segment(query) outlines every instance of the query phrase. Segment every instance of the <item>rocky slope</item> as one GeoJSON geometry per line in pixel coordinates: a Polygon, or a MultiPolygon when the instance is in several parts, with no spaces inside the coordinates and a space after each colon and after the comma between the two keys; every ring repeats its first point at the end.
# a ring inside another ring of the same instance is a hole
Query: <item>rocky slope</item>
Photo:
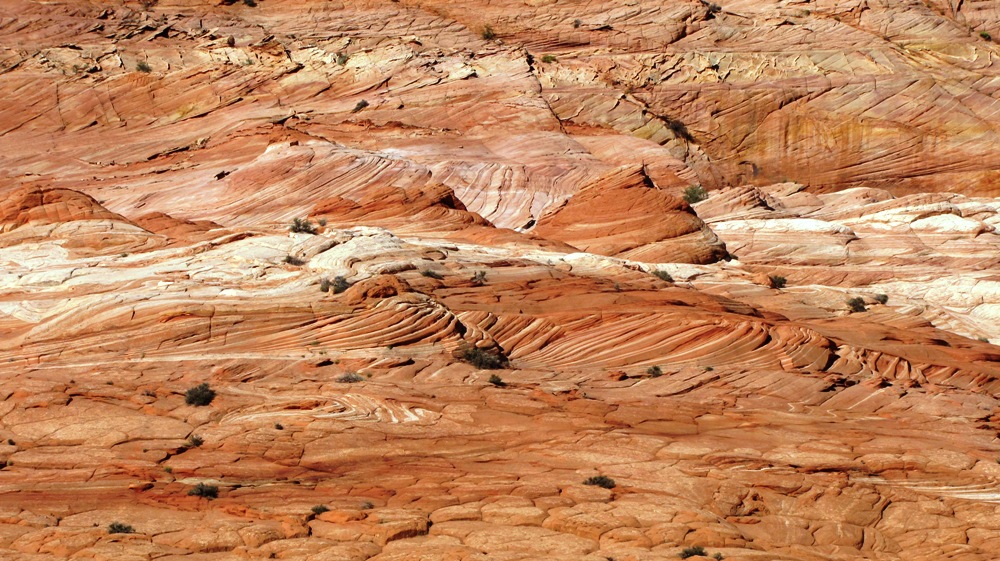
{"type": "Polygon", "coordinates": [[[1000,556],[1000,351],[1000,301],[996,129],[1000,14],[994,2],[763,1],[591,2],[561,0],[289,2],[49,2],[0,0],[0,326],[0,559],[558,560],[665,561],[696,545],[731,560],[984,560],[1000,556]],[[208,405],[187,402],[188,391],[206,382],[216,393],[208,405]],[[684,190],[699,184],[709,189],[707,200],[688,204],[684,190]],[[608,488],[583,482],[604,475],[608,488]]]}

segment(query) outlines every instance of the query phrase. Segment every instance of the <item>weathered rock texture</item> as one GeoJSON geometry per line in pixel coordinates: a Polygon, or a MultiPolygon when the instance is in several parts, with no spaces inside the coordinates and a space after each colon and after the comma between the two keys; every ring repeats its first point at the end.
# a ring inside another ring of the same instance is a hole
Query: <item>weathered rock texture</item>
{"type": "Polygon", "coordinates": [[[1000,340],[998,87],[1000,10],[993,1],[629,1],[510,0],[53,2],[0,0],[0,558],[21,559],[605,561],[664,561],[695,545],[731,560],[994,560],[1000,557],[1000,352],[988,342],[1000,340]],[[208,406],[186,404],[185,393],[204,382],[218,393],[208,406]],[[683,191],[700,183],[710,198],[689,205],[683,191]],[[612,490],[583,483],[597,474],[614,479],[612,490]],[[200,484],[216,489],[216,499],[190,494],[200,484]],[[134,533],[109,533],[114,522],[131,526],[134,533]]]}

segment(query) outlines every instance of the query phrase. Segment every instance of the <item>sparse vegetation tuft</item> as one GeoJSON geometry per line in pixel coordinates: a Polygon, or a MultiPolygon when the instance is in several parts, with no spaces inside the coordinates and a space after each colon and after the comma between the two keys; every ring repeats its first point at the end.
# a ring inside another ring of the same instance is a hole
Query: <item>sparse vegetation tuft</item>
{"type": "Polygon", "coordinates": [[[339,383],[356,383],[364,381],[365,379],[364,377],[355,372],[348,372],[335,379],[339,383]]]}
{"type": "Polygon", "coordinates": [[[429,269],[421,270],[421,275],[425,277],[434,279],[438,280],[442,280],[444,278],[441,274],[429,269]]]}
{"type": "Polygon", "coordinates": [[[983,31],[979,33],[980,37],[985,40],[988,41],[992,40],[991,34],[985,31],[983,31]]]}
{"type": "Polygon", "coordinates": [[[502,353],[489,351],[474,347],[470,347],[461,352],[461,359],[471,364],[479,369],[501,369],[507,366],[508,360],[502,353]]]}
{"type": "Polygon", "coordinates": [[[337,276],[330,282],[329,289],[335,294],[339,294],[347,290],[352,285],[342,276],[337,276]]]}
{"type": "Polygon", "coordinates": [[[145,61],[139,61],[136,66],[136,70],[143,73],[150,73],[152,70],[151,66],[145,61]]]}
{"type": "Polygon", "coordinates": [[[488,382],[493,385],[497,387],[506,387],[507,383],[498,375],[494,374],[489,377],[488,382]]]}
{"type": "Polygon", "coordinates": [[[311,508],[311,512],[315,515],[319,515],[326,512],[330,510],[326,505],[320,504],[321,505],[316,505],[311,508]]]}
{"type": "Polygon", "coordinates": [[[307,219],[299,218],[295,218],[289,230],[294,233],[299,233],[316,234],[317,232],[316,227],[307,219]]]}
{"type": "Polygon", "coordinates": [[[662,280],[672,283],[675,281],[670,273],[664,270],[656,270],[652,272],[652,274],[662,280]]]}
{"type": "Polygon", "coordinates": [[[573,22],[573,26],[576,30],[577,29],[581,27],[583,22],[579,19],[575,19],[573,22]]]}
{"type": "Polygon", "coordinates": [[[361,111],[369,106],[369,102],[366,102],[368,101],[363,99],[358,102],[352,110],[351,113],[356,113],[361,111]]]}
{"type": "Polygon", "coordinates": [[[651,366],[645,371],[649,376],[654,378],[662,376],[663,373],[661,368],[658,366],[651,366]]]}
{"type": "Polygon", "coordinates": [[[706,556],[707,554],[705,550],[702,546],[691,546],[683,549],[679,554],[679,558],[686,559],[695,556],[706,556]]]}
{"type": "Polygon", "coordinates": [[[785,277],[778,275],[770,275],[769,278],[769,283],[771,288],[776,289],[781,289],[785,287],[787,281],[785,277]]]}
{"type": "Polygon", "coordinates": [[[684,200],[690,204],[694,204],[707,199],[708,195],[707,191],[700,185],[693,185],[686,188],[683,196],[684,200]]]}
{"type": "Polygon", "coordinates": [[[495,40],[497,36],[495,32],[492,27],[488,24],[483,26],[481,33],[481,37],[485,40],[490,41],[495,40]]]}
{"type": "Polygon", "coordinates": [[[204,443],[204,439],[196,435],[191,435],[186,443],[188,447],[201,447],[204,443]]]}
{"type": "Polygon", "coordinates": [[[889,298],[888,295],[884,294],[878,294],[874,296],[875,301],[883,305],[887,304],[889,298]]]}
{"type": "Polygon", "coordinates": [[[374,508],[374,504],[370,501],[364,501],[360,506],[361,511],[362,510],[370,510],[370,509],[374,508]]]}
{"type": "Polygon", "coordinates": [[[336,55],[336,60],[337,64],[342,66],[346,64],[349,59],[349,55],[339,51],[336,55]]]}
{"type": "Polygon", "coordinates": [[[542,57],[542,62],[545,63],[553,63],[557,61],[557,59],[554,55],[548,54],[547,54],[542,57]]]}
{"type": "Polygon", "coordinates": [[[130,525],[122,523],[116,521],[111,523],[108,527],[108,533],[113,534],[123,533],[124,534],[130,534],[135,533],[135,529],[130,525]]]}
{"type": "Polygon", "coordinates": [[[485,283],[486,279],[486,271],[477,271],[474,275],[471,280],[472,284],[476,286],[481,286],[485,283]]]}
{"type": "Polygon", "coordinates": [[[585,485],[597,486],[602,488],[609,489],[616,487],[615,481],[609,477],[602,475],[588,477],[583,483],[585,485]]]}
{"type": "Polygon", "coordinates": [[[190,496],[194,496],[203,497],[209,499],[214,499],[218,497],[218,486],[210,485],[203,483],[198,483],[186,493],[190,496]]]}
{"type": "Polygon", "coordinates": [[[287,255],[283,260],[284,263],[295,266],[300,266],[305,265],[306,261],[302,259],[292,255],[287,255]]]}
{"type": "Polygon", "coordinates": [[[854,297],[847,300],[847,304],[852,312],[863,312],[867,311],[867,309],[863,298],[859,297],[854,297]]]}
{"type": "Polygon", "coordinates": [[[213,401],[216,395],[215,391],[211,389],[207,383],[203,383],[187,390],[185,394],[185,402],[187,405],[200,406],[207,406],[213,401]]]}

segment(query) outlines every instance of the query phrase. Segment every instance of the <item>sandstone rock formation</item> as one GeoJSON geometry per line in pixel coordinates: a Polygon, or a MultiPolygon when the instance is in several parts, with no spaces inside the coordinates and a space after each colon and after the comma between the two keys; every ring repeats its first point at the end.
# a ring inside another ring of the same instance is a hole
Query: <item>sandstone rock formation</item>
{"type": "Polygon", "coordinates": [[[581,2],[567,0],[121,1],[4,0],[0,24],[0,492],[0,559],[551,560],[667,560],[696,545],[730,560],[994,560],[1000,557],[1000,390],[998,237],[997,152],[999,8],[991,1],[778,0],[581,2]],[[216,393],[206,406],[187,396],[203,383],[216,393]],[[708,187],[707,201],[684,201],[687,187],[708,187]]]}

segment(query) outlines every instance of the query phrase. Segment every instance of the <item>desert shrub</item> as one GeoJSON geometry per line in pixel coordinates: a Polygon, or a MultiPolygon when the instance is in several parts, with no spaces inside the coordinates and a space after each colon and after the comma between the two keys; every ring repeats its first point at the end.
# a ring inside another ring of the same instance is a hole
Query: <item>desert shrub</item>
{"type": "Polygon", "coordinates": [[[667,282],[673,283],[674,281],[670,273],[664,270],[656,270],[651,273],[655,276],[667,282]]]}
{"type": "Polygon", "coordinates": [[[888,295],[884,294],[878,294],[874,296],[874,298],[878,303],[883,305],[887,304],[889,298],[888,295]]]}
{"type": "Polygon", "coordinates": [[[486,271],[477,271],[471,280],[472,283],[477,286],[480,286],[484,284],[486,280],[486,271]]]}
{"type": "Polygon", "coordinates": [[[547,54],[542,57],[542,62],[545,63],[553,63],[557,61],[557,59],[554,55],[548,54],[547,54]]]}
{"type": "Polygon", "coordinates": [[[425,277],[439,280],[444,279],[442,275],[432,270],[426,269],[421,271],[421,275],[425,277]]]}
{"type": "Polygon", "coordinates": [[[658,366],[651,366],[645,371],[648,375],[655,378],[662,376],[663,373],[661,368],[658,366]]]}
{"type": "Polygon", "coordinates": [[[295,218],[289,229],[294,233],[299,233],[316,234],[317,232],[316,228],[309,220],[301,218],[295,218]]]}
{"type": "Polygon", "coordinates": [[[506,387],[507,383],[498,375],[494,374],[489,377],[488,382],[493,385],[497,387],[506,387]]]}
{"type": "Polygon", "coordinates": [[[343,276],[337,276],[331,281],[330,288],[334,294],[339,294],[347,290],[351,285],[343,276]]]}
{"type": "Polygon", "coordinates": [[[785,277],[778,275],[770,275],[769,278],[769,283],[771,288],[777,289],[781,289],[785,287],[787,280],[785,277]]]}
{"type": "Polygon", "coordinates": [[[136,68],[137,71],[145,73],[150,73],[152,70],[151,66],[145,61],[141,61],[137,63],[136,68]]]}
{"type": "Polygon", "coordinates": [[[318,515],[327,512],[331,509],[325,505],[321,504],[312,507],[311,512],[316,515],[318,515]]]}
{"type": "Polygon", "coordinates": [[[113,534],[119,533],[130,534],[135,533],[135,529],[130,525],[124,524],[116,521],[111,523],[108,527],[108,533],[113,534]]]}
{"type": "Polygon", "coordinates": [[[353,111],[350,112],[355,113],[359,112],[369,106],[369,102],[366,102],[368,101],[363,99],[358,102],[352,110],[353,111]]]}
{"type": "Polygon", "coordinates": [[[256,0],[243,0],[243,2],[246,6],[251,7],[256,7],[257,5],[256,0]]]}
{"type": "Polygon", "coordinates": [[[461,352],[461,359],[471,364],[479,369],[501,369],[506,367],[508,362],[507,358],[500,353],[488,351],[474,347],[470,347],[461,352]]]}
{"type": "Polygon", "coordinates": [[[199,483],[186,493],[190,496],[195,496],[213,499],[218,497],[218,486],[210,485],[203,483],[199,483]]]}
{"type": "Polygon", "coordinates": [[[295,266],[300,266],[305,265],[306,261],[300,258],[291,255],[287,255],[283,260],[284,263],[295,266]]]}
{"type": "Polygon", "coordinates": [[[854,297],[847,300],[847,304],[852,312],[865,312],[867,309],[863,298],[859,297],[854,297]]]}
{"type": "Polygon", "coordinates": [[[185,403],[189,405],[198,406],[207,406],[213,401],[216,395],[215,391],[211,389],[207,383],[203,383],[188,389],[185,394],[185,403]]]}
{"type": "Polygon", "coordinates": [[[321,292],[325,293],[330,291],[331,283],[329,279],[323,278],[320,282],[320,288],[321,292]]]}
{"type": "Polygon", "coordinates": [[[723,561],[724,557],[722,553],[721,552],[717,552],[711,557],[714,559],[718,561],[723,561]]]}
{"type": "Polygon", "coordinates": [[[283,425],[279,423],[275,423],[273,427],[277,430],[284,430],[284,426],[283,425]]]}
{"type": "Polygon", "coordinates": [[[196,435],[192,435],[186,443],[188,447],[199,447],[204,444],[204,439],[196,435]]]}
{"type": "Polygon", "coordinates": [[[603,475],[599,475],[590,477],[583,481],[583,484],[586,485],[596,486],[607,489],[613,489],[616,485],[615,481],[609,477],[603,475]]]}
{"type": "Polygon", "coordinates": [[[490,41],[495,40],[497,36],[495,32],[492,27],[488,24],[483,26],[481,33],[481,37],[485,40],[490,41]]]}
{"type": "Polygon", "coordinates": [[[349,55],[339,51],[336,55],[336,60],[337,64],[342,66],[346,64],[349,59],[349,55]]]}
{"type": "Polygon", "coordinates": [[[692,546],[683,549],[679,554],[679,558],[686,559],[695,556],[707,556],[705,549],[701,546],[692,546]]]}
{"type": "Polygon", "coordinates": [[[991,34],[985,31],[983,31],[979,33],[980,37],[984,39],[985,40],[989,41],[992,39],[991,34]]]}
{"type": "Polygon", "coordinates": [[[319,218],[317,222],[319,226],[324,227],[326,226],[328,222],[326,218],[319,218]]]}
{"type": "Polygon", "coordinates": [[[683,195],[684,200],[690,204],[695,204],[708,198],[708,192],[700,185],[693,185],[686,188],[683,195]]]}
{"type": "Polygon", "coordinates": [[[579,19],[575,19],[573,22],[573,26],[576,30],[577,29],[581,27],[583,22],[579,19]]]}
{"type": "Polygon", "coordinates": [[[340,383],[357,383],[365,380],[365,378],[357,373],[353,372],[348,372],[336,378],[336,381],[340,383]]]}
{"type": "Polygon", "coordinates": [[[370,509],[374,508],[374,504],[370,501],[364,501],[360,506],[361,511],[362,510],[370,510],[370,509]]]}

